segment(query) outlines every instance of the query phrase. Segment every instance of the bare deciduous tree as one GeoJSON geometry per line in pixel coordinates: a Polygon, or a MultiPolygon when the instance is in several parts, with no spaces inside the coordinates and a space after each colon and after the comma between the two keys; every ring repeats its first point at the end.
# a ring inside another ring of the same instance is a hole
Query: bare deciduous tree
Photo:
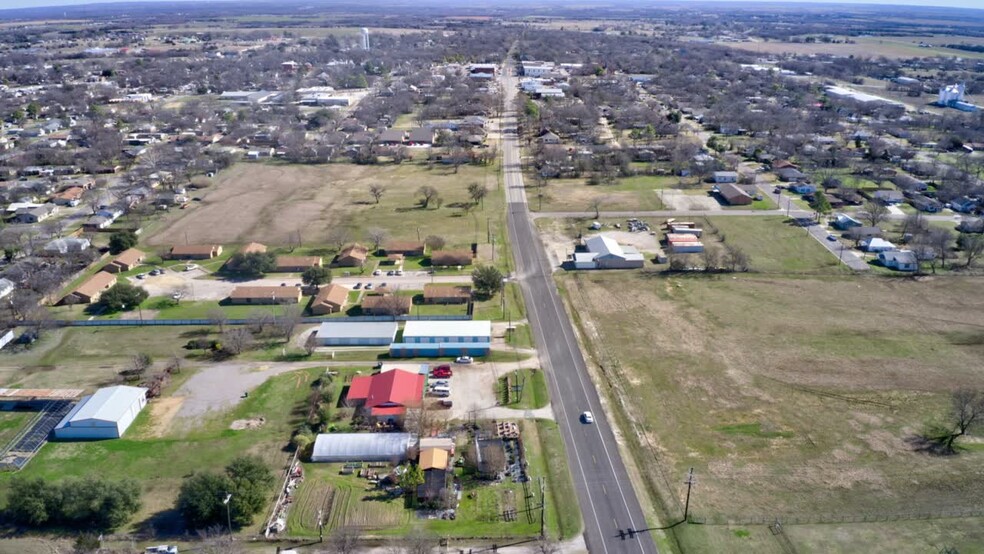
{"type": "Polygon", "coordinates": [[[206,316],[213,324],[217,326],[220,334],[225,333],[225,326],[228,320],[228,316],[225,310],[218,308],[213,308],[207,312],[206,316]]]}
{"type": "Polygon", "coordinates": [[[721,255],[720,250],[718,247],[711,245],[706,245],[702,254],[704,265],[704,270],[707,272],[713,272],[719,268],[721,261],[721,255]]]}
{"type": "Polygon", "coordinates": [[[865,203],[863,210],[864,219],[873,227],[877,227],[880,223],[886,219],[889,214],[888,207],[879,202],[873,201],[869,201],[865,203]]]}
{"type": "Polygon", "coordinates": [[[439,196],[439,192],[435,187],[428,185],[424,185],[418,189],[417,194],[421,196],[420,204],[423,209],[427,209],[431,203],[436,201],[439,196]]]}
{"type": "Polygon", "coordinates": [[[725,253],[723,257],[723,263],[731,272],[740,271],[748,271],[750,262],[750,257],[739,247],[735,245],[729,244],[725,246],[725,253]]]}
{"type": "Polygon", "coordinates": [[[369,190],[370,194],[373,198],[376,204],[379,204],[386,191],[386,187],[380,184],[373,184],[369,186],[369,190]]]}
{"type": "Polygon", "coordinates": [[[350,527],[343,527],[336,530],[328,537],[326,541],[329,551],[335,554],[354,554],[358,548],[361,535],[357,528],[350,527]]]}
{"type": "Polygon", "coordinates": [[[430,235],[425,238],[424,243],[427,248],[432,251],[439,250],[443,249],[447,243],[443,237],[435,235],[430,235]]]}
{"type": "Polygon", "coordinates": [[[961,389],[951,393],[951,406],[946,422],[931,425],[925,432],[909,439],[911,444],[918,450],[939,455],[951,455],[957,452],[955,445],[956,441],[984,421],[984,392],[961,389]]]}
{"type": "Polygon", "coordinates": [[[372,228],[367,231],[367,235],[370,241],[373,245],[373,251],[378,250],[380,246],[388,237],[388,233],[384,229],[378,228],[372,228]]]}
{"type": "Polygon", "coordinates": [[[600,217],[600,213],[601,207],[607,203],[607,198],[604,196],[596,196],[590,201],[589,206],[594,212],[594,218],[596,219],[600,217]]]}
{"type": "Polygon", "coordinates": [[[236,327],[222,334],[222,345],[223,349],[234,355],[238,355],[250,347],[253,343],[254,339],[252,334],[248,329],[241,327],[236,327]]]}
{"type": "Polygon", "coordinates": [[[302,311],[300,306],[296,304],[284,305],[280,315],[276,318],[275,323],[278,329],[284,338],[285,342],[289,342],[293,335],[302,318],[302,311]]]}
{"type": "Polygon", "coordinates": [[[352,238],[351,232],[348,227],[338,225],[334,225],[328,232],[326,236],[326,242],[328,242],[335,251],[339,251],[344,247],[346,243],[350,242],[352,238]]]}
{"type": "Polygon", "coordinates": [[[965,267],[970,267],[973,263],[984,251],[984,235],[976,234],[964,234],[961,239],[961,245],[967,257],[965,267]]]}

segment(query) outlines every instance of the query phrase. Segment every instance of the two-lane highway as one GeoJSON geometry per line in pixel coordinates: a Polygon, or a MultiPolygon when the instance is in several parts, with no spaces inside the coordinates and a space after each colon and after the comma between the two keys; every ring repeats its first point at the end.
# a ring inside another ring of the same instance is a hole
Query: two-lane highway
{"type": "MultiPolygon", "coordinates": [[[[529,215],[521,169],[515,114],[507,111],[501,119],[504,179],[507,190],[509,232],[516,265],[516,278],[522,287],[529,320],[549,383],[552,402],[567,450],[567,456],[585,525],[585,541],[591,553],[658,553],[650,534],[628,532],[647,527],[645,516],[621,459],[616,440],[580,351],[575,333],[551,275],[553,269],[529,215]],[[593,424],[582,423],[580,414],[590,410],[596,419],[593,424]]],[[[501,80],[508,106],[512,106],[516,89],[510,66],[505,64],[501,80]]]]}

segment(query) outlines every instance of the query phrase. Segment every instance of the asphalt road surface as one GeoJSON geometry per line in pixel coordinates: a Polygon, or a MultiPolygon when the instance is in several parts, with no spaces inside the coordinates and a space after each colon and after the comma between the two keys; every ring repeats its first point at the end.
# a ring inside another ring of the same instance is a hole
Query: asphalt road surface
{"type": "MultiPolygon", "coordinates": [[[[566,446],[567,456],[585,526],[585,541],[590,552],[598,554],[633,553],[658,553],[655,544],[648,532],[628,534],[627,530],[645,529],[648,525],[619,453],[616,441],[580,351],[575,334],[551,275],[553,269],[532,222],[526,203],[514,112],[506,112],[503,117],[503,162],[508,204],[508,224],[516,265],[516,279],[520,282],[540,357],[547,376],[556,417],[566,446]],[[592,411],[595,420],[593,424],[582,423],[579,418],[584,411],[592,411]]],[[[512,106],[516,88],[515,78],[507,74],[501,80],[506,97],[505,106],[512,106]]]]}

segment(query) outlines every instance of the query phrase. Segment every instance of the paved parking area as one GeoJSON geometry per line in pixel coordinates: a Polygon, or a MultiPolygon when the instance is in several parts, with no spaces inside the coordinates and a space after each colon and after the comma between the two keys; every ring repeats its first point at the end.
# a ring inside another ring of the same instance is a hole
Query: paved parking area
{"type": "Polygon", "coordinates": [[[452,405],[450,417],[454,419],[467,419],[471,417],[482,417],[481,412],[497,405],[497,399],[495,393],[497,374],[492,364],[480,363],[465,365],[453,365],[454,375],[450,380],[452,405]]]}

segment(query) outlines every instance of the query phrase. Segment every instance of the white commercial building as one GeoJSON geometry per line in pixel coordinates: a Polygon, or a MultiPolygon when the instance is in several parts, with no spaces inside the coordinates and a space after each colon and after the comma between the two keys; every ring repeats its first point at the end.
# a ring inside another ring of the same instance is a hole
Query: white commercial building
{"type": "Polygon", "coordinates": [[[53,433],[55,438],[75,440],[120,438],[146,404],[147,388],[126,386],[114,386],[100,389],[95,394],[83,398],[56,426],[53,433]]]}
{"type": "Polygon", "coordinates": [[[523,76],[538,77],[553,72],[555,68],[555,64],[551,62],[529,62],[522,62],[523,76]]]}
{"type": "Polygon", "coordinates": [[[620,245],[612,238],[600,234],[587,239],[585,243],[586,251],[574,253],[574,261],[575,269],[630,269],[644,267],[644,256],[634,247],[620,245]]]}
{"type": "Polygon", "coordinates": [[[420,321],[408,321],[404,328],[403,341],[407,343],[482,343],[491,341],[491,320],[470,320],[438,321],[422,320],[420,321]]]}
{"type": "Polygon", "coordinates": [[[965,90],[965,86],[962,82],[958,84],[953,84],[942,87],[939,90],[938,105],[949,105],[953,103],[964,101],[965,90]]]}
{"type": "Polygon", "coordinates": [[[319,328],[315,337],[315,342],[320,346],[388,346],[393,342],[398,330],[398,323],[394,321],[348,321],[340,320],[323,322],[319,328]]]}

